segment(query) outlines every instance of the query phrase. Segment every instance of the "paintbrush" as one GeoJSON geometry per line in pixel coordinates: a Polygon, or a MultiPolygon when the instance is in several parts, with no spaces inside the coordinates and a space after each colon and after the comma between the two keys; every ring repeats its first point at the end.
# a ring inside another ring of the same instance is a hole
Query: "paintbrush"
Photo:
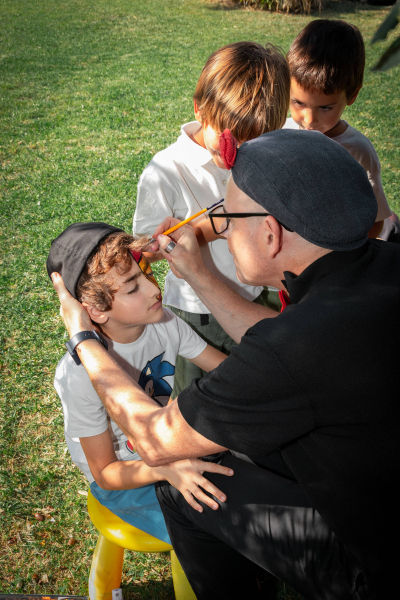
{"type": "MultiPolygon", "coordinates": [[[[213,204],[209,207],[205,208],[200,211],[177,224],[162,234],[167,236],[181,227],[189,222],[220,204],[225,200],[223,199],[213,204]]],[[[142,249],[148,245],[152,243],[158,241],[153,237],[142,246],[142,249]]]]}

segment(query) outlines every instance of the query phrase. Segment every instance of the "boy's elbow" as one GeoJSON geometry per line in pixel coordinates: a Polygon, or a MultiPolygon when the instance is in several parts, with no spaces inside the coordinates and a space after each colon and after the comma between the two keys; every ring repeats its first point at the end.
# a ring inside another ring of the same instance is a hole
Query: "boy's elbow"
{"type": "Polygon", "coordinates": [[[95,478],[94,476],[95,483],[102,489],[108,491],[116,489],[105,479],[100,476],[96,476],[95,478]]]}

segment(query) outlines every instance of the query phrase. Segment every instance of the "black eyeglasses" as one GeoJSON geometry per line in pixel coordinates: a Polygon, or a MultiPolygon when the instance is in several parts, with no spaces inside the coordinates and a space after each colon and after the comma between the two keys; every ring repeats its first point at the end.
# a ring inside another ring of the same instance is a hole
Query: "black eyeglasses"
{"type": "MultiPolygon", "coordinates": [[[[231,218],[267,217],[270,213],[227,213],[223,212],[223,208],[224,207],[220,206],[209,212],[209,216],[213,230],[215,234],[220,235],[228,229],[230,222],[231,218]],[[221,220],[219,223],[213,219],[221,220]]],[[[282,223],[276,219],[279,224],[285,229],[289,232],[293,232],[293,230],[289,228],[282,223]]]]}

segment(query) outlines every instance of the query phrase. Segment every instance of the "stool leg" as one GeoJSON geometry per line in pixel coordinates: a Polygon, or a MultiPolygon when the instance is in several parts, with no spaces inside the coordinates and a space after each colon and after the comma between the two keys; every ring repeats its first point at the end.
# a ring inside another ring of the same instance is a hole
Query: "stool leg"
{"type": "Polygon", "coordinates": [[[171,561],[173,581],[175,596],[176,600],[196,600],[196,597],[184,572],[181,566],[174,550],[171,550],[171,561]]]}
{"type": "Polygon", "coordinates": [[[90,600],[112,600],[112,590],[120,587],[121,581],[124,552],[123,548],[110,541],[100,533],[94,553],[89,578],[89,596],[90,600]]]}

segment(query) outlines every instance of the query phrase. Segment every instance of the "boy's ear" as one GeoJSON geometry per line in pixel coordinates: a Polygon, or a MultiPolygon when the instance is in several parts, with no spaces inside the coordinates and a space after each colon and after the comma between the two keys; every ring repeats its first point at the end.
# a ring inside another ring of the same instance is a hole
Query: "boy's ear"
{"type": "Polygon", "coordinates": [[[353,95],[347,102],[347,106],[351,106],[355,101],[356,100],[358,95],[360,91],[362,86],[360,86],[353,95]]]}
{"type": "Polygon", "coordinates": [[[105,324],[108,320],[109,318],[106,311],[101,311],[95,307],[94,307],[90,305],[85,302],[82,302],[82,305],[90,316],[91,320],[99,324],[105,324]]]}
{"type": "Polygon", "coordinates": [[[202,123],[202,119],[201,114],[199,110],[198,104],[197,103],[195,99],[194,102],[194,112],[195,118],[201,125],[202,123]]]}

